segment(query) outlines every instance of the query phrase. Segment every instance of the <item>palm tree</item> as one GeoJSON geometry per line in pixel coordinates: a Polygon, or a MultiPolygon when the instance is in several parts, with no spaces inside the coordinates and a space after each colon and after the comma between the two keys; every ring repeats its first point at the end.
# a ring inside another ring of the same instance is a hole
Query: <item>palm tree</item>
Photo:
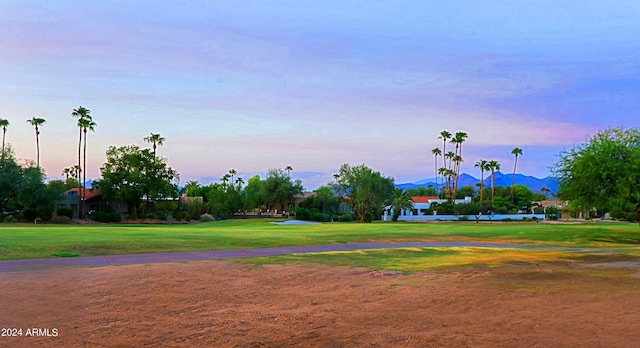
{"type": "Polygon", "coordinates": [[[544,187],[539,190],[544,193],[546,199],[547,198],[548,200],[549,193],[552,191],[548,188],[544,187]]]}
{"type": "Polygon", "coordinates": [[[82,129],[84,136],[83,164],[81,168],[84,168],[83,172],[82,193],[81,198],[82,196],[82,211],[84,214],[85,203],[84,196],[85,198],[86,184],[86,160],[87,138],[87,130],[95,131],[95,127],[98,125],[89,117],[78,119],[78,123],[82,129]]]}
{"type": "Polygon", "coordinates": [[[154,157],[156,154],[156,150],[157,146],[159,146],[163,145],[163,144],[166,139],[159,134],[150,133],[150,136],[144,138],[144,141],[148,143],[152,143],[153,145],[153,151],[154,157]]]}
{"type": "Polygon", "coordinates": [[[488,162],[488,167],[491,171],[491,200],[493,203],[494,193],[495,175],[495,171],[499,171],[501,168],[501,166],[497,161],[493,160],[488,162]]]}
{"type": "Polygon", "coordinates": [[[39,163],[39,134],[40,134],[39,130],[39,126],[40,126],[46,122],[45,119],[36,117],[35,116],[31,118],[33,119],[27,120],[27,123],[29,123],[34,126],[35,130],[36,139],[37,155],[36,163],[38,168],[40,168],[39,163]]]}
{"type": "Polygon", "coordinates": [[[390,204],[393,210],[393,214],[392,221],[397,221],[400,214],[402,210],[409,209],[414,209],[414,203],[410,196],[406,192],[399,188],[396,188],[394,192],[394,196],[390,204]]]}
{"type": "Polygon", "coordinates": [[[518,156],[523,154],[523,152],[521,148],[515,147],[511,152],[515,157],[514,165],[514,169],[512,177],[512,185],[510,195],[510,203],[513,203],[514,194],[515,178],[517,162],[518,156]]]}
{"type": "Polygon", "coordinates": [[[0,118],[0,128],[1,126],[3,130],[2,147],[2,158],[4,158],[5,146],[5,142],[6,130],[9,125],[9,121],[6,119],[0,118]]]}
{"type": "Polygon", "coordinates": [[[460,166],[463,161],[462,157],[460,155],[456,155],[453,159],[454,163],[453,175],[454,177],[453,181],[452,196],[452,201],[454,201],[455,202],[458,185],[457,186],[458,181],[460,166]]]}
{"type": "Polygon", "coordinates": [[[65,179],[69,179],[70,176],[73,176],[74,173],[73,172],[74,168],[73,167],[63,168],[62,175],[66,176],[65,177],[65,179]]]}
{"type": "Polygon", "coordinates": [[[437,148],[433,148],[431,152],[434,156],[434,162],[435,160],[434,166],[435,170],[436,190],[437,194],[439,192],[438,183],[438,160],[437,160],[439,155],[440,156],[442,155],[442,151],[439,148],[435,147],[437,148]]]}
{"type": "Polygon", "coordinates": [[[234,181],[234,177],[237,173],[238,172],[234,169],[230,169],[232,170],[229,170],[229,174],[231,175],[231,182],[233,186],[234,181]]]}
{"type": "Polygon", "coordinates": [[[82,167],[81,164],[81,155],[83,127],[81,121],[85,119],[93,120],[90,114],[90,110],[84,107],[80,106],[77,108],[72,110],[71,116],[79,119],[78,120],[77,125],[79,129],[78,155],[77,170],[76,177],[79,183],[80,172],[82,167]]]}
{"type": "Polygon", "coordinates": [[[452,197],[451,193],[452,185],[452,181],[451,179],[454,174],[454,172],[451,166],[456,155],[454,152],[450,151],[446,153],[445,154],[444,156],[445,160],[445,166],[444,166],[447,171],[446,189],[447,199],[449,199],[452,197]],[[449,163],[449,166],[446,165],[447,159],[449,163]]]}
{"type": "MultiPolygon", "coordinates": [[[[446,149],[446,144],[449,139],[451,139],[452,135],[451,133],[445,130],[444,130],[440,132],[440,136],[438,136],[438,139],[442,139],[443,141],[443,148],[442,152],[443,154],[447,154],[446,149]]],[[[443,167],[447,168],[446,161],[446,159],[443,167]]]]}
{"type": "Polygon", "coordinates": [[[292,166],[288,165],[285,167],[285,171],[287,171],[288,178],[290,176],[290,172],[293,170],[292,166]]]}
{"type": "Polygon", "coordinates": [[[488,163],[486,160],[480,159],[473,167],[480,168],[481,172],[480,191],[480,202],[482,205],[483,199],[484,179],[484,171],[489,169],[488,167],[488,163]]]}

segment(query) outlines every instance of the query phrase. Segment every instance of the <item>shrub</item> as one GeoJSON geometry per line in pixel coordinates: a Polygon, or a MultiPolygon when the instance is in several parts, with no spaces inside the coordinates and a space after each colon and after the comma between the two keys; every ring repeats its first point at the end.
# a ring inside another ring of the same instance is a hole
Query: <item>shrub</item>
{"type": "Polygon", "coordinates": [[[296,208],[295,213],[297,219],[302,220],[311,220],[312,218],[311,212],[307,209],[303,208],[296,208]]]}
{"type": "Polygon", "coordinates": [[[464,216],[460,216],[458,219],[458,221],[469,221],[469,216],[467,215],[462,215],[464,216]]]}
{"type": "Polygon", "coordinates": [[[27,208],[23,210],[22,215],[25,220],[32,222],[37,218],[37,212],[35,209],[27,208]]]}
{"type": "Polygon", "coordinates": [[[63,208],[58,208],[56,212],[58,216],[64,216],[69,217],[69,219],[73,218],[74,210],[71,208],[61,207],[63,208]]]}
{"type": "Polygon", "coordinates": [[[215,221],[214,217],[211,215],[207,213],[200,215],[200,221],[204,222],[208,222],[215,221]]]}
{"type": "Polygon", "coordinates": [[[52,218],[51,222],[55,224],[66,224],[70,223],[71,219],[71,218],[65,215],[59,215],[52,218]]]}
{"type": "Polygon", "coordinates": [[[538,218],[536,217],[532,217],[531,220],[537,222],[538,222],[538,218]]]}
{"type": "Polygon", "coordinates": [[[174,211],[172,214],[173,218],[177,221],[181,221],[183,215],[181,211],[174,211]]]}
{"type": "Polygon", "coordinates": [[[350,214],[343,214],[343,215],[339,217],[339,221],[342,222],[352,222],[353,220],[353,216],[350,214]]]}
{"type": "Polygon", "coordinates": [[[527,217],[523,217],[522,220],[523,221],[530,221],[532,220],[527,217]]]}
{"type": "Polygon", "coordinates": [[[131,220],[136,220],[138,219],[138,215],[135,212],[128,215],[130,216],[128,218],[131,220]]]}
{"type": "Polygon", "coordinates": [[[371,223],[373,221],[374,217],[372,213],[370,212],[366,212],[368,213],[365,213],[364,217],[364,221],[368,223],[371,223]]]}
{"type": "Polygon", "coordinates": [[[121,222],[122,217],[120,213],[115,212],[111,212],[110,215],[110,221],[113,222],[121,222]]]}
{"type": "Polygon", "coordinates": [[[200,216],[200,213],[197,211],[193,211],[192,213],[191,211],[190,218],[193,220],[199,220],[200,216]]]}
{"type": "Polygon", "coordinates": [[[506,218],[504,219],[500,220],[506,222],[510,222],[513,220],[510,218],[506,218]]]}
{"type": "Polygon", "coordinates": [[[165,211],[161,211],[157,213],[158,219],[163,221],[167,220],[168,216],[167,212],[165,211]]]}
{"type": "Polygon", "coordinates": [[[7,216],[4,220],[4,222],[8,223],[12,223],[16,221],[16,219],[12,216],[11,215],[7,216]]]}
{"type": "Polygon", "coordinates": [[[313,212],[312,214],[311,212],[311,216],[310,220],[314,221],[321,222],[325,221],[324,214],[317,212],[313,212]]]}
{"type": "Polygon", "coordinates": [[[38,217],[44,221],[50,221],[53,215],[53,211],[50,209],[46,207],[42,207],[38,209],[37,210],[37,217],[38,217]]]}
{"type": "Polygon", "coordinates": [[[93,212],[90,216],[91,220],[101,222],[106,223],[110,222],[110,214],[105,212],[99,211],[95,212],[93,212]]]}
{"type": "Polygon", "coordinates": [[[536,207],[533,209],[534,213],[535,214],[544,214],[544,208],[542,207],[536,207]]]}

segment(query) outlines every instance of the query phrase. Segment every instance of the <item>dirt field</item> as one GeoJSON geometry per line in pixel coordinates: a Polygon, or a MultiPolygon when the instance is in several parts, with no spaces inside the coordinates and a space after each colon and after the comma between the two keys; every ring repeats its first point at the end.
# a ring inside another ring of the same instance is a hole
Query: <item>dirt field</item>
{"type": "Polygon", "coordinates": [[[541,265],[516,263],[497,268],[469,267],[431,271],[404,276],[395,272],[307,265],[254,267],[230,262],[203,262],[65,269],[0,274],[0,325],[4,328],[22,328],[23,337],[0,337],[0,347],[386,347],[636,347],[640,345],[640,279],[637,268],[578,268],[560,264],[541,265]],[[58,336],[26,337],[27,329],[34,328],[40,333],[58,336]]]}

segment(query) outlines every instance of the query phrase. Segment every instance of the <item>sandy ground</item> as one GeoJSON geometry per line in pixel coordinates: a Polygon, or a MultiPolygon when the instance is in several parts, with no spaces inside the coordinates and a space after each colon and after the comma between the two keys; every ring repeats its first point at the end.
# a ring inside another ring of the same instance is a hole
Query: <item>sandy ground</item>
{"type": "Polygon", "coordinates": [[[22,337],[0,337],[0,347],[380,347],[640,347],[640,279],[636,269],[603,267],[595,268],[580,268],[559,264],[536,265],[516,262],[498,268],[481,266],[445,269],[406,275],[397,272],[311,265],[288,266],[274,265],[260,267],[230,262],[205,261],[200,262],[46,270],[0,274],[0,327],[22,329],[22,337]],[[32,337],[33,329],[46,336],[32,337]]]}

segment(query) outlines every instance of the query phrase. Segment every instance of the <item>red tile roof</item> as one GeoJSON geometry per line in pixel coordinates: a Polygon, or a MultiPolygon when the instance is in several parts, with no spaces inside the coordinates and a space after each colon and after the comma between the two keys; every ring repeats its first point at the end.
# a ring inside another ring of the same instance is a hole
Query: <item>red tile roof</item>
{"type": "Polygon", "coordinates": [[[73,188],[68,191],[77,192],[78,196],[81,196],[81,191],[84,190],[84,194],[83,196],[85,200],[88,200],[100,195],[100,192],[96,189],[87,189],[77,188],[73,188]]]}
{"type": "Polygon", "coordinates": [[[414,203],[429,203],[430,200],[436,200],[440,199],[439,197],[435,196],[413,196],[411,197],[414,203]]]}

